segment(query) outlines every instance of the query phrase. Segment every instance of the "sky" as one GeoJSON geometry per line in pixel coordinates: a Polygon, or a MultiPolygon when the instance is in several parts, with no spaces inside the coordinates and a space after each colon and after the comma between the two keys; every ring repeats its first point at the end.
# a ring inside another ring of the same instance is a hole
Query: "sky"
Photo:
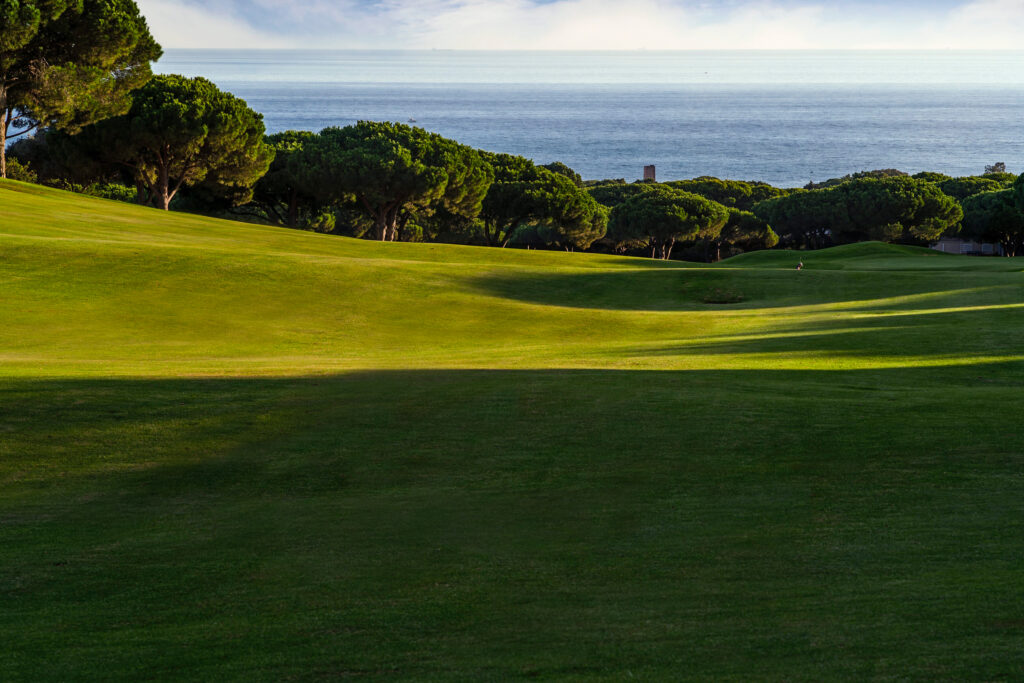
{"type": "Polygon", "coordinates": [[[136,0],[156,37],[167,48],[464,49],[553,50],[804,49],[1024,49],[1024,0],[673,0],[301,0],[136,0]]]}

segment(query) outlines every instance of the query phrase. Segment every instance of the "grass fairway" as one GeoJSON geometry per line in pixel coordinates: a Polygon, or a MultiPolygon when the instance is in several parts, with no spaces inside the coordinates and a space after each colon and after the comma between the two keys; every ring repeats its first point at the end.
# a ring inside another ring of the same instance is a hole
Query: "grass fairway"
{"type": "Polygon", "coordinates": [[[7,182],[0,189],[0,680],[277,680],[357,677],[429,680],[879,679],[1020,680],[1024,673],[1024,260],[949,257],[919,249],[866,244],[807,254],[755,253],[709,267],[580,254],[365,242],[160,212],[7,182]],[[742,302],[709,305],[723,291],[742,302]]]}

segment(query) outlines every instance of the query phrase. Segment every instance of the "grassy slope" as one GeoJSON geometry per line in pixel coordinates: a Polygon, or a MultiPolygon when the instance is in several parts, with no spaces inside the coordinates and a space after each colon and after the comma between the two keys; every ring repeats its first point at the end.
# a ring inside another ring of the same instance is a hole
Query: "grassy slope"
{"type": "Polygon", "coordinates": [[[1017,260],[973,259],[880,245],[856,245],[814,254],[754,253],[708,269],[600,256],[364,242],[173,215],[10,183],[0,183],[0,633],[0,679],[386,677],[427,679],[684,677],[820,679],[826,677],[993,679],[1023,677],[1024,435],[1018,404],[1024,382],[1024,264],[1017,260]],[[704,295],[721,287],[744,294],[739,305],[704,305],[704,295]]]}

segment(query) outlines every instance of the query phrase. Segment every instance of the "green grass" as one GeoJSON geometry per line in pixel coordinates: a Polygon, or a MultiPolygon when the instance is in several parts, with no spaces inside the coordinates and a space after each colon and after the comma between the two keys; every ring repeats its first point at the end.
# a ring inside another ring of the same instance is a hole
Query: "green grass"
{"type": "Polygon", "coordinates": [[[0,194],[0,681],[76,680],[489,679],[1012,680],[1024,678],[1024,343],[1024,261],[949,256],[911,248],[866,243],[814,253],[767,252],[745,255],[711,267],[581,254],[366,242],[170,214],[3,181],[0,194]],[[734,303],[704,303],[722,290],[739,296],[734,303]]]}

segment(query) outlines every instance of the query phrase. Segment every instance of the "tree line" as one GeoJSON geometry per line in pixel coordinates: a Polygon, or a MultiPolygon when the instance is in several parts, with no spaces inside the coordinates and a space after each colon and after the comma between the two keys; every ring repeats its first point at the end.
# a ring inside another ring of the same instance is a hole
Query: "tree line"
{"type": "Polygon", "coordinates": [[[388,241],[445,241],[488,245],[609,251],[713,261],[743,251],[775,247],[812,248],[865,240],[926,244],[948,234],[1000,243],[1009,256],[1024,248],[1024,184],[999,164],[985,168],[986,174],[961,179],[928,172],[911,176],[893,169],[863,172],[790,190],[762,183],[702,178],[669,182],[585,181],[562,162],[541,165],[522,157],[478,150],[414,126],[366,121],[349,126],[266,135],[262,115],[206,79],[152,75],[150,64],[162,54],[133,0],[24,0],[0,5],[0,175],[58,185],[165,209],[176,208],[290,227],[388,241]],[[7,139],[20,138],[11,146],[8,160],[7,139]]]}
{"type": "Polygon", "coordinates": [[[1006,172],[1003,163],[987,167],[984,175],[955,178],[938,173],[926,172],[910,175],[889,169],[857,174],[800,190],[759,203],[754,211],[774,227],[785,245],[797,248],[820,248],[830,245],[869,240],[926,245],[949,235],[973,241],[999,243],[1008,257],[1020,254],[1024,245],[1024,176],[1018,177],[1006,172]]]}

